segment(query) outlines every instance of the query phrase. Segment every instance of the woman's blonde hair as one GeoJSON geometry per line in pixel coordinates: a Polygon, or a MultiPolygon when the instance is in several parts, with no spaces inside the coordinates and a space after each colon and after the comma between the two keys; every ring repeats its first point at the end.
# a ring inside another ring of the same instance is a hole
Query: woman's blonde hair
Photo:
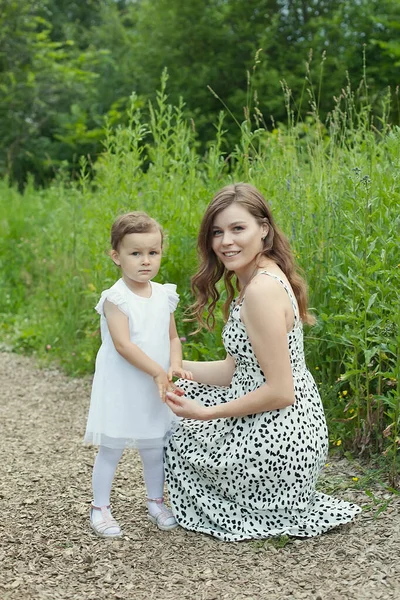
{"type": "Polygon", "coordinates": [[[235,272],[226,269],[212,249],[212,229],[216,215],[234,203],[241,205],[261,224],[268,224],[268,230],[260,256],[265,256],[273,260],[280,268],[286,276],[296,297],[302,321],[311,324],[315,322],[314,318],[308,311],[307,289],[305,281],[297,272],[292,252],[288,240],[276,225],[270,209],[262,195],[254,186],[246,183],[237,183],[225,187],[218,191],[207,208],[200,226],[197,245],[200,261],[198,272],[192,278],[191,283],[192,291],[197,301],[188,309],[193,319],[198,321],[199,328],[204,327],[211,331],[215,324],[214,310],[220,297],[216,284],[223,278],[227,292],[227,297],[223,307],[223,313],[226,320],[230,305],[235,295],[235,291],[232,281],[235,272]],[[204,320],[204,311],[207,311],[207,316],[204,320]]]}

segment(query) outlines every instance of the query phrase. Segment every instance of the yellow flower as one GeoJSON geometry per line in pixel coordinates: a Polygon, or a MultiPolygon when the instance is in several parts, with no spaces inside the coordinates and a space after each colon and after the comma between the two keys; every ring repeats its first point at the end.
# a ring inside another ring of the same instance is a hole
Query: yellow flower
{"type": "Polygon", "coordinates": [[[352,477],[352,480],[356,482],[360,479],[357,477],[352,477]]]}
{"type": "Polygon", "coordinates": [[[347,396],[348,392],[349,391],[345,390],[342,392],[343,396],[347,396]]]}
{"type": "Polygon", "coordinates": [[[320,369],[319,366],[316,366],[315,369],[318,370],[320,369]]]}
{"type": "Polygon", "coordinates": [[[93,283],[89,283],[87,286],[89,290],[93,292],[97,290],[96,289],[93,283]]]}
{"type": "Polygon", "coordinates": [[[342,440],[337,440],[336,445],[339,446],[342,444],[342,440]]]}

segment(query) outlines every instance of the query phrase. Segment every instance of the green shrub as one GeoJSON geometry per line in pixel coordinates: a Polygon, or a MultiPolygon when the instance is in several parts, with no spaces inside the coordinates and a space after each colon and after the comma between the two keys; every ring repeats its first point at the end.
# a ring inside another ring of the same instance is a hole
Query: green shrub
{"type": "Polygon", "coordinates": [[[368,107],[357,107],[350,89],[339,99],[328,124],[322,125],[314,112],[306,123],[295,123],[288,103],[288,125],[279,124],[270,132],[247,119],[241,126],[241,142],[228,156],[224,151],[223,115],[216,126],[216,135],[204,157],[197,154],[195,133],[182,116],[182,106],[168,106],[164,79],[155,106],[151,106],[147,118],[140,113],[133,97],[128,127],[107,130],[104,153],[93,167],[95,176],[90,180],[86,163],[82,159],[79,183],[59,180],[43,191],[28,185],[22,195],[1,181],[0,304],[3,339],[17,351],[34,352],[40,357],[55,359],[72,375],[92,372],[99,341],[98,319],[93,309],[101,292],[118,278],[118,272],[108,256],[110,227],[115,216],[127,210],[146,210],[163,224],[169,237],[158,280],[175,282],[182,297],[177,317],[180,335],[185,337],[184,350],[187,358],[210,359],[224,356],[220,341],[221,319],[218,331],[189,336],[194,326],[184,320],[184,310],[190,303],[190,277],[196,269],[196,236],[203,210],[217,189],[232,181],[250,181],[265,194],[279,223],[288,236],[309,284],[311,306],[317,317],[317,325],[306,331],[307,360],[321,390],[329,422],[331,445],[355,449],[363,455],[384,453],[395,473],[399,438],[399,241],[400,221],[399,213],[400,129],[381,122],[376,129],[368,107]]]}

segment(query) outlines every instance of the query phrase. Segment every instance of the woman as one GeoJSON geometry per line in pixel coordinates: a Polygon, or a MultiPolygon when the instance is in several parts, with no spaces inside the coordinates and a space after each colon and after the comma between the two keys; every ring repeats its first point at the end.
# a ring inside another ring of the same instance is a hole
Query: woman
{"type": "Polygon", "coordinates": [[[315,536],[353,518],[361,510],[358,506],[315,492],[315,484],[328,450],[327,428],[319,393],[304,360],[302,322],[313,322],[308,312],[305,283],[296,272],[289,243],[275,224],[270,210],[260,192],[248,183],[227,186],[218,192],[206,210],[199,232],[198,245],[201,263],[197,273],[192,280],[192,288],[197,298],[192,308],[200,326],[213,327],[215,306],[220,294],[215,284],[223,278],[227,291],[226,311],[230,304],[229,316],[223,331],[223,340],[227,355],[224,361],[202,362],[184,361],[184,369],[191,370],[194,381],[179,381],[184,397],[169,391],[166,402],[178,416],[184,417],[166,448],[165,469],[171,503],[178,523],[189,530],[204,532],[226,541],[265,538],[284,534],[302,537],[315,536]],[[237,278],[239,295],[234,302],[233,275],[237,278]],[[208,316],[204,323],[203,316],[206,309],[208,316]]]}

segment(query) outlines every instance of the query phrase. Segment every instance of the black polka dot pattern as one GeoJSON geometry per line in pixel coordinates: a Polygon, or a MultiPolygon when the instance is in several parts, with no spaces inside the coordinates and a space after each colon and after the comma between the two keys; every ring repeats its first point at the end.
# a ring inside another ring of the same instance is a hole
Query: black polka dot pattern
{"type": "MultiPolygon", "coordinates": [[[[239,418],[231,418],[208,421],[182,420],[170,440],[166,449],[165,464],[166,477],[171,504],[179,524],[186,529],[209,534],[223,541],[236,541],[286,535],[305,537],[316,536],[336,526],[350,521],[361,509],[353,504],[314,491],[318,474],[326,459],[328,447],[327,429],[321,400],[314,381],[304,362],[303,333],[296,301],[292,291],[285,282],[273,274],[265,272],[279,281],[285,288],[291,300],[295,316],[294,328],[287,335],[295,387],[296,404],[287,408],[239,418]]],[[[248,393],[263,384],[265,380],[240,317],[241,304],[232,305],[230,316],[223,331],[223,341],[227,352],[235,358],[236,366],[231,385],[227,387],[210,386],[181,380],[177,384],[184,389],[186,395],[206,405],[224,403],[248,393]]]]}

